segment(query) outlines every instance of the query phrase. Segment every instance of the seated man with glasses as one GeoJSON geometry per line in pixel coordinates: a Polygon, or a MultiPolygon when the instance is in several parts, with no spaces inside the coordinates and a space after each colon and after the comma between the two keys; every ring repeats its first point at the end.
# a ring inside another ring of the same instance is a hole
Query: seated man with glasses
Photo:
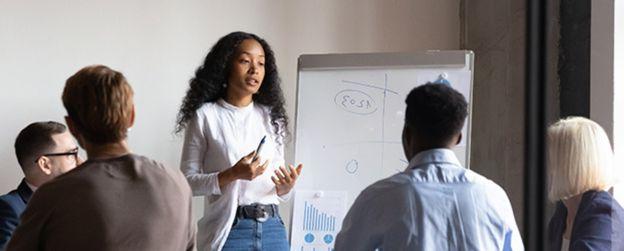
{"type": "Polygon", "coordinates": [[[17,159],[25,176],[16,190],[0,197],[0,250],[3,250],[14,230],[20,222],[19,218],[25,208],[32,194],[38,187],[60,175],[71,170],[79,164],[78,147],[67,129],[64,125],[59,123],[50,121],[51,122],[36,122],[29,125],[20,132],[15,141],[15,150],[17,159]]]}

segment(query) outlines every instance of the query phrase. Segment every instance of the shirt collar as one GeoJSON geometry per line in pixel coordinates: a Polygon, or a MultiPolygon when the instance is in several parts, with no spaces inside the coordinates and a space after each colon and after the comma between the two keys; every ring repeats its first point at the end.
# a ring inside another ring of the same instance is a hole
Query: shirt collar
{"type": "Polygon", "coordinates": [[[408,168],[405,170],[409,170],[425,164],[436,163],[448,163],[456,166],[461,167],[461,164],[452,150],[445,148],[439,148],[435,149],[432,149],[420,152],[416,155],[410,160],[408,168]]]}
{"type": "Polygon", "coordinates": [[[246,112],[252,110],[254,106],[254,102],[253,101],[248,105],[244,107],[238,107],[231,104],[224,100],[224,99],[221,98],[217,100],[217,103],[226,109],[229,110],[236,112],[246,112]]]}

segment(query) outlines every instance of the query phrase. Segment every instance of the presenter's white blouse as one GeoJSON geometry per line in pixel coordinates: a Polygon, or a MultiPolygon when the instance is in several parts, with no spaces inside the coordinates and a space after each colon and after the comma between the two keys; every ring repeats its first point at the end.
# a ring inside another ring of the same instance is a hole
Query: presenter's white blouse
{"type": "Polygon", "coordinates": [[[215,102],[206,103],[196,111],[196,115],[188,124],[185,131],[185,137],[181,161],[181,170],[185,175],[192,189],[194,196],[204,196],[204,214],[198,225],[197,243],[199,250],[221,250],[226,240],[235,216],[237,206],[255,203],[270,204],[277,204],[291,195],[278,196],[271,178],[275,169],[284,164],[283,144],[276,143],[276,135],[270,122],[269,110],[266,106],[250,104],[246,107],[238,108],[221,99],[215,102]],[[251,181],[243,180],[236,180],[220,190],[217,176],[219,172],[233,166],[243,157],[256,149],[261,140],[266,134],[267,138],[263,147],[259,154],[262,162],[269,160],[270,164],[263,174],[251,181]]]}

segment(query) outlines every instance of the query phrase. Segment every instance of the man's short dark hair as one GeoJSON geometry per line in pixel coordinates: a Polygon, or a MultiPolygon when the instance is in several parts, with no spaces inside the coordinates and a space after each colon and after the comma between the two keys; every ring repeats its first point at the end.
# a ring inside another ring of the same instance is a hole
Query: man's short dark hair
{"type": "Polygon", "coordinates": [[[439,144],[444,144],[451,140],[453,136],[460,133],[468,113],[466,100],[463,95],[448,85],[442,84],[427,83],[413,89],[408,95],[406,101],[407,106],[406,111],[405,122],[408,127],[412,129],[416,136],[430,143],[439,144]]]}
{"type": "Polygon", "coordinates": [[[52,121],[46,122],[38,122],[32,123],[23,129],[18,135],[14,145],[17,159],[21,167],[26,171],[24,168],[28,167],[33,162],[41,155],[46,153],[52,149],[55,145],[55,143],[52,137],[54,135],[66,132],[67,128],[63,124],[52,121]]]}

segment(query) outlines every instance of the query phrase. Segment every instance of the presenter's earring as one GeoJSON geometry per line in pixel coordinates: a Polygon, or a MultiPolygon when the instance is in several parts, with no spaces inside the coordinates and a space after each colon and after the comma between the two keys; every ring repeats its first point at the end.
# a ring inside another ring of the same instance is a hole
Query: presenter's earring
{"type": "Polygon", "coordinates": [[[222,86],[224,89],[227,88],[227,83],[223,83],[222,86]]]}

